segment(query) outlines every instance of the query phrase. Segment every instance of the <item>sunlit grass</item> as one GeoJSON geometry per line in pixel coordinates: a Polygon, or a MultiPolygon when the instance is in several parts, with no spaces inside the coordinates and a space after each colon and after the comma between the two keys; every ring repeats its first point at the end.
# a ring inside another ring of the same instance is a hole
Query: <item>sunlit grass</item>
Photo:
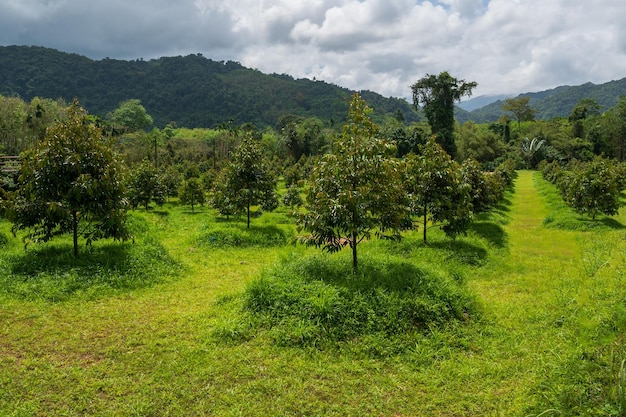
{"type": "MultiPolygon", "coordinates": [[[[453,242],[433,227],[426,245],[417,230],[398,243],[373,240],[362,244],[363,267],[375,272],[352,282],[349,253],[326,255],[315,249],[292,244],[242,247],[198,244],[207,226],[239,229],[245,220],[234,218],[231,224],[204,206],[194,213],[171,202],[162,208],[134,211],[131,217],[136,243],[99,242],[79,260],[72,259],[67,241],[61,240],[25,251],[20,241],[11,237],[9,224],[0,220],[0,415],[14,416],[27,415],[310,415],[443,416],[620,415],[619,374],[624,357],[626,240],[620,227],[546,228],[542,222],[554,212],[535,173],[522,172],[507,202],[488,215],[477,218],[469,233],[453,242]],[[281,274],[307,278],[318,277],[337,288],[369,290],[377,287],[371,277],[385,280],[387,294],[404,287],[417,270],[435,281],[440,277],[458,286],[476,301],[480,313],[442,323],[432,323],[407,337],[391,337],[381,343],[381,332],[354,328],[354,334],[332,340],[332,347],[294,343],[278,343],[297,329],[249,317],[249,321],[241,320],[246,304],[246,287],[281,274]]],[[[252,219],[255,231],[277,226],[288,239],[296,232],[286,208],[252,219]]],[[[624,209],[612,224],[626,224],[624,209]]]]}

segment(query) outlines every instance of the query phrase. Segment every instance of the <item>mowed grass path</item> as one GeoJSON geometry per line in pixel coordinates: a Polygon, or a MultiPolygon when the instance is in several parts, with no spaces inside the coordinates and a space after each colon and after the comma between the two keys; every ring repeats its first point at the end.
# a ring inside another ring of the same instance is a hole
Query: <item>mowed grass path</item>
{"type": "MultiPolygon", "coordinates": [[[[616,291],[621,285],[624,248],[624,231],[576,232],[543,228],[542,221],[549,213],[532,172],[521,171],[505,215],[504,245],[492,245],[483,264],[463,266],[462,272],[483,306],[484,316],[481,320],[447,329],[436,329],[415,344],[410,354],[373,357],[348,352],[278,347],[262,336],[230,344],[213,336],[216,329],[228,329],[240,319],[241,292],[262,270],[283,257],[312,256],[318,250],[289,246],[278,248],[218,249],[195,244],[201,225],[214,217],[209,213],[173,215],[150,213],[145,216],[154,229],[154,236],[182,266],[182,275],[174,280],[104,298],[58,302],[0,298],[0,416],[50,415],[157,416],[422,416],[499,416],[552,415],[551,409],[573,409],[573,403],[595,388],[581,368],[604,346],[614,343],[614,307],[625,295],[616,291]]],[[[432,256],[433,247],[420,245],[410,256],[432,256]]],[[[375,243],[364,245],[362,257],[379,250],[375,243]]],[[[618,220],[625,221],[623,210],[618,220]]]]}

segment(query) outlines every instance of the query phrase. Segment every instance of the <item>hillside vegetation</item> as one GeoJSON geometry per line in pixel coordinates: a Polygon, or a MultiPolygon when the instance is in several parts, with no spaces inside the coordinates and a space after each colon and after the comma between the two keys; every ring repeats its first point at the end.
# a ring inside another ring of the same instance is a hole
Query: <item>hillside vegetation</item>
{"type": "MultiPolygon", "coordinates": [[[[105,58],[97,61],[75,54],[64,53],[53,49],[38,47],[11,46],[0,48],[0,95],[17,95],[29,102],[33,97],[62,98],[69,103],[75,96],[90,113],[103,117],[117,108],[121,102],[130,99],[139,99],[153,118],[156,126],[162,127],[169,123],[187,127],[214,127],[231,119],[237,124],[252,123],[260,127],[275,126],[280,116],[291,114],[302,116],[315,116],[328,123],[344,120],[346,104],[354,92],[320,81],[293,78],[288,75],[267,75],[234,62],[213,61],[200,55],[164,57],[147,61],[142,60],[128,61],[105,58]]],[[[362,95],[375,110],[378,119],[400,111],[407,122],[417,121],[418,117],[411,105],[402,99],[386,98],[376,93],[364,91],[362,95]]]]}
{"type": "MultiPolygon", "coordinates": [[[[597,85],[589,82],[578,86],[560,86],[553,89],[537,92],[532,92],[521,94],[514,98],[525,97],[530,97],[529,105],[536,110],[536,120],[547,120],[557,117],[568,117],[571,111],[581,99],[591,99],[596,101],[604,111],[616,105],[620,97],[626,96],[626,78],[597,85]]],[[[482,107],[468,112],[458,108],[456,114],[457,119],[460,123],[470,120],[479,123],[495,122],[505,113],[502,109],[503,100],[499,100],[482,107]]]]}

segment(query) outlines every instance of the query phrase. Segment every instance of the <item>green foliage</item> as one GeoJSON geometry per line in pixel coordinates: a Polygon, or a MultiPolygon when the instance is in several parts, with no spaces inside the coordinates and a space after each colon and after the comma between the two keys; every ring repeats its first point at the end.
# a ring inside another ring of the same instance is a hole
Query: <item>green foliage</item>
{"type": "Polygon", "coordinates": [[[567,204],[574,208],[577,212],[590,215],[594,220],[599,213],[611,216],[617,214],[620,207],[622,206],[620,180],[612,163],[604,158],[596,157],[594,160],[575,172],[564,190],[564,198],[567,204]]]}
{"type": "Polygon", "coordinates": [[[486,166],[491,165],[499,158],[505,155],[507,148],[503,140],[503,134],[499,135],[488,129],[488,126],[479,126],[472,122],[465,122],[458,130],[457,138],[458,160],[463,161],[470,158],[475,160],[486,166]]]}
{"type": "Polygon", "coordinates": [[[37,147],[23,154],[18,189],[9,195],[7,216],[13,223],[13,231],[29,230],[24,238],[26,242],[46,242],[56,236],[72,232],[74,256],[78,255],[78,236],[83,236],[88,244],[102,238],[126,239],[130,237],[125,225],[127,203],[121,177],[121,167],[109,144],[102,136],[101,130],[89,121],[86,113],[76,99],[67,111],[67,118],[48,128],[45,138],[37,147]]]}
{"type": "Polygon", "coordinates": [[[416,107],[422,105],[427,119],[431,127],[432,133],[437,136],[438,141],[445,151],[453,157],[455,157],[457,152],[453,134],[454,128],[454,103],[458,101],[465,96],[471,96],[472,90],[477,87],[477,82],[467,82],[454,78],[447,72],[443,72],[438,75],[427,75],[412,85],[413,101],[416,107]]]}
{"type": "Polygon", "coordinates": [[[526,97],[510,98],[506,99],[501,106],[503,111],[511,113],[515,119],[518,123],[518,130],[521,130],[521,122],[534,120],[536,112],[530,105],[530,97],[526,97]]]}
{"type": "MultiPolygon", "coordinates": [[[[353,94],[350,90],[323,82],[276,74],[268,75],[232,61],[215,61],[196,54],[155,59],[126,61],[106,58],[97,61],[81,56],[39,47],[8,46],[0,48],[0,62],[6,63],[0,70],[0,94],[20,96],[29,100],[35,96],[55,98],[61,97],[68,101],[78,96],[91,113],[104,117],[130,97],[137,99],[148,109],[155,125],[162,128],[173,121],[178,125],[188,127],[216,127],[225,120],[233,119],[237,125],[249,122],[261,127],[274,126],[281,115],[290,114],[306,117],[316,117],[327,123],[332,120],[341,121],[345,114],[345,100],[353,94]]],[[[380,118],[400,110],[408,123],[418,120],[417,114],[405,100],[385,97],[372,92],[365,92],[380,118]]]]}
{"type": "Polygon", "coordinates": [[[148,210],[149,204],[154,201],[157,205],[164,205],[167,194],[167,190],[162,177],[154,166],[149,161],[145,160],[131,171],[127,183],[128,193],[131,206],[136,209],[140,204],[144,206],[145,210],[148,210]]]}
{"type": "Polygon", "coordinates": [[[179,191],[179,200],[181,204],[186,204],[191,205],[192,211],[193,213],[195,205],[200,205],[204,204],[206,200],[203,186],[198,178],[193,177],[184,181],[179,191]]]}
{"type": "Polygon", "coordinates": [[[167,197],[173,197],[178,195],[178,191],[182,183],[182,176],[178,169],[170,165],[165,170],[162,175],[161,180],[167,197]]]}
{"type": "Polygon", "coordinates": [[[521,145],[521,149],[522,155],[525,160],[528,169],[533,169],[537,164],[542,157],[542,147],[546,141],[542,139],[534,138],[531,141],[529,138],[525,138],[521,145]]]}
{"type": "Polygon", "coordinates": [[[460,167],[436,141],[433,136],[422,148],[419,155],[410,154],[406,159],[405,187],[408,195],[410,207],[412,212],[421,216],[423,221],[423,241],[427,242],[427,226],[429,221],[435,222],[443,222],[442,228],[452,237],[465,232],[471,220],[470,191],[470,185],[464,180],[460,167]]]}
{"type": "Polygon", "coordinates": [[[362,264],[357,275],[352,274],[346,263],[337,258],[319,256],[300,259],[285,260],[263,274],[247,286],[245,293],[244,311],[256,317],[255,322],[269,330],[275,342],[284,345],[322,348],[339,346],[343,343],[361,340],[374,336],[379,344],[396,345],[396,354],[415,345],[405,340],[421,332],[432,331],[435,327],[448,325],[453,321],[465,321],[479,316],[476,300],[464,286],[453,278],[434,268],[418,267],[398,259],[390,258],[369,257],[362,264]]]}
{"type": "Polygon", "coordinates": [[[307,118],[305,119],[289,115],[280,118],[277,124],[277,128],[281,135],[282,145],[286,148],[288,156],[294,161],[298,161],[303,156],[316,155],[322,153],[328,142],[327,135],[324,131],[324,126],[322,120],[315,118],[307,118]]]}
{"type": "Polygon", "coordinates": [[[626,161],[626,96],[620,98],[616,106],[608,111],[604,116],[602,120],[602,124],[605,137],[606,135],[607,146],[610,150],[611,154],[610,156],[614,157],[619,161],[626,161]]]}
{"type": "Polygon", "coordinates": [[[502,177],[493,173],[483,172],[478,161],[471,159],[466,159],[461,166],[463,181],[469,185],[470,190],[469,201],[473,213],[483,213],[489,210],[501,201],[506,189],[506,185],[502,177]]]}
{"type": "Polygon", "coordinates": [[[288,186],[286,193],[283,195],[282,200],[283,204],[292,208],[301,206],[304,203],[300,194],[300,190],[295,186],[288,186]]]}
{"type": "Polygon", "coordinates": [[[142,130],[144,130],[153,124],[153,119],[147,112],[139,99],[130,99],[121,103],[117,109],[113,111],[109,118],[115,129],[119,132],[132,132],[142,130]]]}
{"type": "Polygon", "coordinates": [[[260,146],[249,134],[246,135],[234,153],[232,162],[221,172],[215,182],[213,192],[213,206],[223,214],[229,215],[246,211],[248,229],[250,226],[251,205],[260,205],[264,211],[272,211],[278,207],[278,197],[276,193],[276,181],[268,160],[264,156],[260,146]]]}
{"type": "Polygon", "coordinates": [[[60,101],[35,97],[29,102],[15,96],[4,97],[0,95],[0,153],[5,152],[10,155],[17,155],[27,149],[35,146],[45,135],[46,128],[59,119],[63,119],[66,105],[60,101]]]}
{"type": "Polygon", "coordinates": [[[397,237],[401,229],[407,226],[407,214],[404,202],[404,195],[400,181],[399,163],[391,158],[397,152],[394,145],[377,138],[377,127],[368,116],[371,110],[358,94],[354,94],[348,114],[348,122],[344,125],[341,137],[335,141],[333,154],[323,155],[316,163],[310,178],[305,202],[306,211],[298,219],[298,227],[312,234],[303,240],[308,243],[332,252],[340,251],[343,247],[348,246],[352,249],[352,262],[355,272],[358,266],[357,248],[359,243],[369,238],[372,232],[391,232],[392,237],[397,237]]]}

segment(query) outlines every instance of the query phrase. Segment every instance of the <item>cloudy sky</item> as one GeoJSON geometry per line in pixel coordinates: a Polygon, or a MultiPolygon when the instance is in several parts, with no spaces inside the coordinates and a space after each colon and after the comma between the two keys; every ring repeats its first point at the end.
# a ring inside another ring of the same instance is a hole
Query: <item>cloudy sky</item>
{"type": "Polygon", "coordinates": [[[410,97],[410,85],[425,75],[447,71],[456,78],[479,82],[473,95],[515,94],[589,82],[600,83],[626,77],[626,2],[620,0],[234,0],[0,0],[0,45],[38,45],[81,54],[93,58],[144,59],[198,53],[215,60],[233,60],[266,73],[284,73],[299,78],[314,78],[357,90],[369,89],[387,96],[410,97]]]}

